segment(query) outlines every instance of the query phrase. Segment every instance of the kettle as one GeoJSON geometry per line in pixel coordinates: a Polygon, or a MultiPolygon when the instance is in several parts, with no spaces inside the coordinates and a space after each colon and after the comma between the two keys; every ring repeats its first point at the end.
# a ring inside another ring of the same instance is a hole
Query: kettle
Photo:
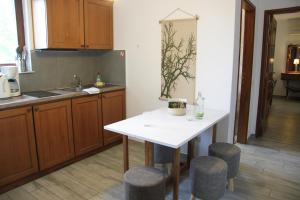
{"type": "Polygon", "coordinates": [[[7,98],[11,96],[10,87],[8,81],[8,79],[7,79],[5,74],[1,73],[0,74],[0,99],[3,98],[7,98]]]}

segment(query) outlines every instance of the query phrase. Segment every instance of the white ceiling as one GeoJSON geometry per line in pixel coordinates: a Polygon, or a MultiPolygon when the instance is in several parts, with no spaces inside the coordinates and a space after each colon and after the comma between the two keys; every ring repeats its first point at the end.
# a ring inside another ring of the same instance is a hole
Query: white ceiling
{"type": "Polygon", "coordinates": [[[284,20],[295,19],[299,18],[300,20],[300,12],[296,12],[294,13],[280,14],[274,15],[275,19],[278,20],[284,20]]]}
{"type": "Polygon", "coordinates": [[[274,15],[275,19],[284,23],[287,25],[288,33],[290,35],[297,36],[297,38],[300,34],[300,12],[296,12],[294,13],[280,14],[274,15]]]}

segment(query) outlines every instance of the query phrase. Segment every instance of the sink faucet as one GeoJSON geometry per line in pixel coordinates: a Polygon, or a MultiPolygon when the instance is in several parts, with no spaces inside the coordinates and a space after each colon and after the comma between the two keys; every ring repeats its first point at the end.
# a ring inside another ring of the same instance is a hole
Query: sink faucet
{"type": "Polygon", "coordinates": [[[73,87],[75,87],[76,91],[81,91],[82,87],[82,82],[79,76],[75,74],[74,73],[73,80],[73,87]]]}

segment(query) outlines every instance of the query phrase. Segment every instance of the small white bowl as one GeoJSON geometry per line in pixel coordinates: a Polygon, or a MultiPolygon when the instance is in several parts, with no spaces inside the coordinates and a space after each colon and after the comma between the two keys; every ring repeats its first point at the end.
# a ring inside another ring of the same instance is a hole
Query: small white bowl
{"type": "Polygon", "coordinates": [[[180,116],[186,115],[186,108],[168,108],[168,113],[172,115],[179,116],[180,116]]]}
{"type": "Polygon", "coordinates": [[[179,116],[187,115],[186,114],[186,108],[187,100],[185,99],[181,99],[178,98],[174,99],[169,99],[168,104],[168,113],[172,115],[179,116]]]}

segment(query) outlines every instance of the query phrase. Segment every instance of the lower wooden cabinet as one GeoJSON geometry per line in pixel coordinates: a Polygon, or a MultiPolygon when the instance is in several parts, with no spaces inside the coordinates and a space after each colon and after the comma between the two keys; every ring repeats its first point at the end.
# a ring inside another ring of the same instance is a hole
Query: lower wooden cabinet
{"type": "Polygon", "coordinates": [[[36,138],[38,154],[40,170],[43,170],[64,162],[74,157],[73,129],[72,126],[71,100],[65,100],[67,101],[62,101],[34,106],[34,118],[35,122],[36,138]]]}
{"type": "Polygon", "coordinates": [[[95,96],[91,96],[78,98],[72,100],[72,104],[73,126],[74,132],[75,154],[80,155],[103,146],[102,129],[102,115],[101,100],[101,96],[97,95],[95,96]]]}
{"type": "Polygon", "coordinates": [[[101,149],[102,145],[108,145],[121,139],[121,135],[103,130],[103,126],[109,124],[125,119],[125,90],[104,93],[99,95],[88,96],[72,99],[64,100],[56,102],[2,111],[0,111],[0,187],[8,185],[13,182],[66,162],[72,159],[76,156],[82,155],[97,149],[101,149]]]}
{"type": "MultiPolygon", "coordinates": [[[[125,91],[118,91],[114,92],[111,92],[102,94],[102,108],[103,124],[104,126],[115,122],[123,120],[125,117],[125,91]]],[[[103,131],[104,145],[106,145],[121,139],[121,135],[105,130],[103,131]]]]}
{"type": "Polygon", "coordinates": [[[32,107],[23,107],[25,108],[11,109],[13,110],[0,111],[0,186],[2,186],[27,176],[32,174],[38,171],[36,148],[32,115],[32,107]]]}

